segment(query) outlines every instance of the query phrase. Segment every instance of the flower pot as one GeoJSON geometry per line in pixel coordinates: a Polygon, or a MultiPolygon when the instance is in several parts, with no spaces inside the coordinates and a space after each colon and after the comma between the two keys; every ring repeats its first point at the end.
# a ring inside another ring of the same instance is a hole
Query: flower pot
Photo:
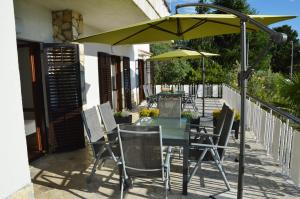
{"type": "Polygon", "coordinates": [[[118,116],[114,116],[115,120],[117,124],[131,124],[132,122],[132,115],[129,115],[124,117],[118,116]]]}
{"type": "Polygon", "coordinates": [[[234,133],[235,139],[238,139],[239,131],[240,124],[240,120],[236,120],[233,122],[232,129],[233,131],[234,129],[234,133]]]}
{"type": "Polygon", "coordinates": [[[189,120],[190,124],[196,125],[200,125],[200,117],[196,117],[198,118],[192,118],[189,120]]]}
{"type": "Polygon", "coordinates": [[[196,128],[197,130],[198,131],[199,131],[200,119],[200,117],[196,117],[198,118],[188,118],[187,120],[187,124],[188,122],[191,126],[189,127],[193,128],[196,128]]]}

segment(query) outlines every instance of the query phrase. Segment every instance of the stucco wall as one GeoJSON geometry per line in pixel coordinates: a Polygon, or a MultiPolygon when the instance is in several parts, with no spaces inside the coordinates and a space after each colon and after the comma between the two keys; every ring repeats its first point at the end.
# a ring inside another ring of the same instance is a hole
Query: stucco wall
{"type": "Polygon", "coordinates": [[[48,9],[40,5],[35,3],[30,0],[14,0],[14,5],[16,21],[17,38],[30,40],[42,42],[53,42],[52,33],[52,19],[51,10],[48,9]]]}
{"type": "Polygon", "coordinates": [[[132,94],[134,95],[134,99],[136,98],[136,94],[135,83],[136,82],[135,75],[135,62],[138,58],[138,53],[134,46],[130,45],[124,46],[118,46],[112,47],[108,45],[102,44],[84,44],[84,62],[85,74],[85,78],[86,86],[85,84],[86,92],[86,101],[87,99],[86,107],[91,107],[96,105],[100,103],[99,87],[98,70],[98,60],[97,53],[100,52],[108,53],[108,54],[120,56],[125,56],[130,58],[131,80],[131,86],[132,94]]]}
{"type": "Polygon", "coordinates": [[[15,23],[13,1],[7,0],[0,0],[0,26],[4,31],[1,32],[1,39],[0,58],[1,62],[0,85],[1,94],[0,101],[0,155],[1,159],[0,170],[0,198],[5,198],[11,195],[25,186],[31,183],[30,178],[28,159],[27,155],[22,106],[21,90],[19,72],[16,40],[15,23]]]}

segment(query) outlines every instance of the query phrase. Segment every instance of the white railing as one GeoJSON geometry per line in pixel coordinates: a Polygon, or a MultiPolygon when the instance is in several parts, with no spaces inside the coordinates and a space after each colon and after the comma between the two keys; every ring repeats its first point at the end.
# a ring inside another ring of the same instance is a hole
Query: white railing
{"type": "MultiPolygon", "coordinates": [[[[203,93],[202,91],[203,87],[202,84],[185,85],[173,84],[169,84],[167,85],[170,89],[171,88],[174,90],[180,90],[185,91],[185,93],[191,94],[196,96],[197,97],[202,97],[203,93]]],[[[205,85],[205,97],[214,98],[221,98],[222,96],[222,85],[214,84],[209,84],[205,85]]],[[[155,85],[154,92],[156,94],[158,94],[160,92],[163,85],[155,85]]]]}
{"type": "MultiPolygon", "coordinates": [[[[271,155],[278,164],[280,165],[282,174],[289,177],[294,181],[297,186],[300,186],[300,132],[296,131],[291,125],[292,121],[288,118],[279,114],[277,110],[276,112],[279,117],[275,116],[274,111],[275,109],[268,107],[266,110],[261,107],[266,105],[250,97],[247,97],[246,108],[246,128],[254,133],[257,141],[263,145],[267,155],[271,155]]],[[[240,96],[239,92],[223,84],[223,98],[229,106],[239,111],[240,111],[240,96]]]]}

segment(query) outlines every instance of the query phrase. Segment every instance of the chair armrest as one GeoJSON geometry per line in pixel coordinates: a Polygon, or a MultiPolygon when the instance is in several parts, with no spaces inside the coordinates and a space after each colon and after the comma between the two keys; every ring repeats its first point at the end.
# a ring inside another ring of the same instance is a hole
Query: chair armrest
{"type": "Polygon", "coordinates": [[[196,127],[204,129],[205,128],[211,129],[215,129],[217,127],[211,126],[206,126],[194,124],[188,124],[192,127],[196,127]]]}
{"type": "Polygon", "coordinates": [[[191,146],[196,146],[210,148],[214,148],[229,149],[234,149],[234,147],[221,146],[208,144],[193,143],[191,143],[191,146]]]}
{"type": "Polygon", "coordinates": [[[117,142],[113,141],[115,142],[108,141],[104,141],[100,140],[102,141],[91,142],[88,144],[97,144],[101,145],[106,144],[113,144],[117,142]]]}

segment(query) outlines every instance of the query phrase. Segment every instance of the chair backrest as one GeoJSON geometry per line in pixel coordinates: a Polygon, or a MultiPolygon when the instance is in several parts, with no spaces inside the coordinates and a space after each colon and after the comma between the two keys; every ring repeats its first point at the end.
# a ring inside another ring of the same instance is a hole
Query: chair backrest
{"type": "Polygon", "coordinates": [[[159,117],[177,118],[181,118],[181,97],[161,97],[158,102],[158,106],[160,113],[159,117]]]}
{"type": "Polygon", "coordinates": [[[163,177],[164,175],[162,167],[163,166],[162,143],[162,139],[161,130],[160,126],[147,126],[125,125],[118,125],[118,129],[119,143],[120,147],[123,166],[123,172],[131,177],[146,177],[150,178],[157,177],[163,177]]]}
{"type": "Polygon", "coordinates": [[[230,108],[224,103],[221,110],[220,115],[217,120],[216,126],[215,126],[214,130],[214,134],[220,135],[221,133],[221,131],[225,122],[225,120],[227,112],[230,108]]]}
{"type": "Polygon", "coordinates": [[[109,102],[107,102],[98,106],[101,116],[103,122],[105,127],[106,131],[110,133],[111,132],[118,127],[117,126],[114,116],[113,115],[113,114],[111,106],[109,102]]]}
{"type": "MultiPolygon", "coordinates": [[[[231,132],[234,119],[234,111],[229,108],[226,112],[226,114],[224,124],[221,132],[220,137],[217,143],[218,146],[222,146],[226,147],[228,143],[229,135],[230,137],[230,132],[231,132]]],[[[219,148],[218,147],[218,152],[221,160],[223,160],[225,152],[225,149],[219,148]]]]}
{"type": "Polygon", "coordinates": [[[148,86],[147,85],[143,85],[143,91],[146,98],[149,97],[148,88],[148,86]]]}
{"type": "Polygon", "coordinates": [[[152,86],[149,84],[148,83],[147,88],[148,94],[149,96],[153,96],[152,86]]]}
{"type": "Polygon", "coordinates": [[[98,112],[96,107],[93,107],[82,111],[81,115],[82,115],[84,127],[85,127],[88,140],[88,141],[91,145],[95,156],[97,155],[102,146],[99,144],[92,144],[94,143],[101,140],[104,140],[104,132],[101,126],[99,113],[98,112]]]}

